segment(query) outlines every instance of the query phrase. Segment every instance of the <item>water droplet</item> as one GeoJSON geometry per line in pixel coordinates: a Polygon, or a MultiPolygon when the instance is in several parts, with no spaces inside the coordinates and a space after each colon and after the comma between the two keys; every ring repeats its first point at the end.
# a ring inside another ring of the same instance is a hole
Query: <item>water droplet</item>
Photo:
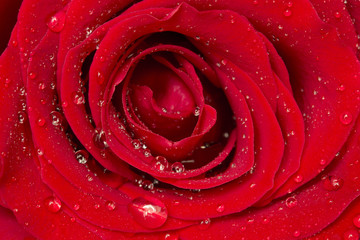
{"type": "Polygon", "coordinates": [[[77,211],[80,209],[80,205],[79,204],[75,204],[73,207],[74,210],[77,211]]]}
{"type": "Polygon", "coordinates": [[[297,175],[294,179],[295,182],[299,183],[303,181],[303,177],[301,175],[297,175]]]}
{"type": "Polygon", "coordinates": [[[211,223],[211,219],[210,218],[206,218],[208,219],[205,219],[200,222],[199,229],[204,230],[208,229],[209,228],[211,223]]]}
{"type": "Polygon", "coordinates": [[[16,40],[12,40],[14,41],[11,41],[11,44],[15,47],[17,47],[18,43],[16,40]]]}
{"type": "Polygon", "coordinates": [[[100,204],[95,204],[94,207],[95,209],[99,209],[100,208],[100,204]]]}
{"type": "Polygon", "coordinates": [[[196,107],[194,111],[194,114],[196,117],[200,115],[200,107],[196,107]]]}
{"type": "Polygon", "coordinates": [[[286,9],[283,13],[284,16],[286,17],[290,17],[292,15],[292,11],[290,9],[286,9]]]}
{"type": "Polygon", "coordinates": [[[217,207],[216,211],[220,213],[224,212],[225,208],[226,207],[222,204],[217,207]]]}
{"type": "Polygon", "coordinates": [[[153,162],[153,167],[158,170],[161,171],[167,170],[169,167],[169,163],[165,157],[161,156],[157,156],[157,158],[156,156],[153,162]]]}
{"type": "Polygon", "coordinates": [[[70,220],[71,222],[75,222],[77,220],[73,217],[71,217],[70,220]]]}
{"type": "Polygon", "coordinates": [[[97,81],[100,85],[104,83],[105,79],[104,75],[100,72],[98,72],[97,75],[97,81]]]}
{"type": "Polygon", "coordinates": [[[183,164],[179,162],[176,162],[172,164],[171,167],[172,171],[176,173],[181,173],[185,171],[185,168],[183,164]]]}
{"type": "Polygon", "coordinates": [[[287,4],[288,7],[292,7],[293,6],[293,2],[291,1],[290,0],[287,4]]]}
{"type": "Polygon", "coordinates": [[[83,104],[85,103],[85,99],[84,94],[80,91],[75,91],[77,92],[73,92],[72,95],[72,99],[74,103],[78,105],[83,104]]]}
{"type": "Polygon", "coordinates": [[[25,124],[23,123],[27,120],[27,116],[25,112],[21,111],[19,111],[18,114],[18,119],[20,124],[25,124]]]}
{"type": "Polygon", "coordinates": [[[44,90],[45,89],[45,85],[42,81],[40,84],[39,82],[38,89],[40,90],[44,90]]]}
{"type": "Polygon", "coordinates": [[[340,115],[340,119],[341,123],[344,123],[342,124],[347,125],[351,123],[352,121],[352,114],[349,112],[345,112],[340,115]]]}
{"type": "Polygon", "coordinates": [[[142,197],[137,197],[128,205],[128,209],[130,213],[139,224],[147,228],[153,229],[162,226],[166,222],[168,215],[167,210],[165,206],[162,202],[158,200],[154,200],[150,201],[142,197]]]}
{"type": "Polygon", "coordinates": [[[102,149],[104,149],[108,147],[108,145],[106,141],[105,134],[105,132],[101,129],[96,129],[93,136],[94,145],[99,148],[102,149]]]}
{"type": "Polygon", "coordinates": [[[173,234],[167,233],[166,235],[165,233],[164,240],[179,240],[179,236],[175,234],[173,234]]]}
{"type": "Polygon", "coordinates": [[[338,88],[339,91],[342,92],[346,89],[344,85],[342,83],[338,88]]]}
{"type": "Polygon", "coordinates": [[[295,237],[299,237],[300,235],[300,231],[294,231],[293,236],[295,237]]]}
{"type": "Polygon", "coordinates": [[[286,199],[285,203],[288,208],[292,208],[296,206],[297,205],[297,201],[295,197],[290,197],[286,199]]]}
{"type": "Polygon", "coordinates": [[[358,240],[359,238],[359,233],[354,229],[352,229],[348,231],[343,234],[343,239],[346,240],[358,240]]]}
{"type": "Polygon", "coordinates": [[[331,191],[335,191],[339,189],[343,186],[343,180],[340,178],[339,178],[332,176],[327,176],[323,181],[323,185],[325,189],[331,191]]]}
{"type": "Polygon", "coordinates": [[[356,215],[353,219],[353,224],[358,228],[360,228],[360,214],[356,215]]]}
{"type": "Polygon", "coordinates": [[[111,211],[115,210],[116,207],[115,202],[111,201],[108,201],[105,203],[108,210],[111,211]]]}
{"type": "Polygon", "coordinates": [[[58,127],[58,126],[62,126],[64,121],[64,117],[63,116],[60,112],[54,111],[53,110],[50,114],[51,120],[52,125],[58,127]]]}
{"type": "Polygon", "coordinates": [[[75,157],[80,164],[86,164],[89,159],[89,153],[87,151],[83,150],[79,150],[75,152],[75,157]]]}
{"type": "Polygon", "coordinates": [[[140,149],[141,145],[141,142],[138,140],[136,139],[132,141],[132,143],[134,147],[134,149],[140,149]]]}
{"type": "Polygon", "coordinates": [[[33,80],[34,79],[36,78],[36,74],[34,72],[30,72],[29,74],[29,78],[33,80]]]}
{"type": "Polygon", "coordinates": [[[51,31],[55,32],[59,32],[62,31],[65,25],[65,21],[66,15],[64,11],[61,11],[55,14],[55,15],[51,17],[47,24],[47,25],[51,31]]]}
{"type": "Polygon", "coordinates": [[[62,206],[61,200],[56,197],[51,196],[51,197],[46,198],[44,202],[45,205],[48,210],[54,213],[59,212],[62,206]]]}
{"type": "Polygon", "coordinates": [[[45,121],[46,122],[44,118],[41,117],[37,119],[37,125],[41,127],[45,125],[45,121]]]}
{"type": "Polygon", "coordinates": [[[339,18],[338,19],[341,17],[341,13],[339,12],[335,12],[334,14],[335,18],[339,18]]]}
{"type": "Polygon", "coordinates": [[[256,5],[258,4],[258,0],[253,0],[253,4],[256,5]]]}
{"type": "Polygon", "coordinates": [[[325,159],[321,159],[320,161],[320,165],[322,165],[322,166],[326,164],[326,160],[325,159]]]}

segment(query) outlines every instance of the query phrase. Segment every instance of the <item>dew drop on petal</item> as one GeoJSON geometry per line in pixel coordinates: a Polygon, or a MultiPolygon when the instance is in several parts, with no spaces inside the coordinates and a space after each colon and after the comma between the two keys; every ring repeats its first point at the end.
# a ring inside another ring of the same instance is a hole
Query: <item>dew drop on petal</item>
{"type": "Polygon", "coordinates": [[[354,230],[356,229],[352,229],[348,231],[343,234],[343,240],[357,240],[359,239],[359,235],[358,231],[354,230]]]}
{"type": "Polygon", "coordinates": [[[107,209],[110,211],[116,210],[115,209],[116,207],[115,202],[111,201],[107,201],[105,204],[107,209]]]}
{"type": "Polygon", "coordinates": [[[62,114],[61,113],[56,111],[52,111],[50,114],[51,120],[52,125],[55,126],[62,126],[63,122],[64,122],[64,118],[62,114]]]}
{"type": "Polygon", "coordinates": [[[295,197],[290,197],[286,199],[285,203],[288,208],[292,208],[296,206],[297,205],[297,201],[295,197]]]}
{"type": "Polygon", "coordinates": [[[297,175],[294,179],[295,182],[300,183],[303,181],[303,177],[301,175],[297,175]]]}
{"type": "Polygon", "coordinates": [[[163,171],[169,168],[169,163],[165,157],[161,156],[156,156],[153,162],[153,164],[152,162],[154,168],[160,171],[163,171]]]}
{"type": "Polygon", "coordinates": [[[43,127],[44,126],[46,121],[45,120],[45,119],[41,117],[37,119],[37,125],[41,127],[43,127]]]}
{"type": "Polygon", "coordinates": [[[176,173],[181,173],[185,171],[185,168],[183,164],[179,162],[176,162],[172,164],[171,167],[172,171],[176,173]]]}
{"type": "Polygon", "coordinates": [[[32,72],[29,73],[29,78],[33,80],[34,79],[36,78],[36,73],[32,72]]]}
{"type": "Polygon", "coordinates": [[[80,209],[80,205],[79,204],[75,204],[73,207],[74,210],[77,211],[80,209]]]}
{"type": "Polygon", "coordinates": [[[138,140],[136,139],[132,141],[132,142],[134,149],[140,149],[141,145],[141,142],[138,140]]]}
{"type": "Polygon", "coordinates": [[[73,92],[72,95],[72,99],[74,103],[78,105],[86,103],[85,102],[85,98],[84,94],[80,91],[75,91],[77,92],[73,92]]]}
{"type": "Polygon", "coordinates": [[[339,18],[338,19],[341,17],[341,13],[339,12],[335,12],[334,14],[335,18],[339,18]]]}
{"type": "Polygon", "coordinates": [[[179,236],[177,234],[173,234],[167,233],[166,235],[165,233],[164,240],[179,240],[179,236]]]}
{"type": "Polygon", "coordinates": [[[353,219],[353,224],[358,228],[360,228],[360,214],[357,214],[353,219]]]}
{"type": "Polygon", "coordinates": [[[46,207],[49,211],[54,213],[59,212],[62,206],[61,200],[56,197],[52,197],[54,196],[50,197],[49,197],[45,199],[44,203],[46,207]]]}
{"type": "Polygon", "coordinates": [[[286,17],[290,17],[292,15],[292,11],[290,9],[286,9],[283,13],[284,16],[286,17]]]}
{"type": "Polygon", "coordinates": [[[217,207],[216,211],[220,213],[224,212],[225,208],[226,207],[222,204],[217,207]]]}
{"type": "Polygon", "coordinates": [[[331,191],[335,191],[339,189],[343,186],[343,180],[340,178],[339,178],[332,176],[327,176],[323,181],[323,185],[325,189],[331,191]]]}
{"type": "Polygon", "coordinates": [[[211,223],[211,219],[210,218],[206,218],[208,219],[205,219],[200,222],[199,229],[201,230],[205,230],[209,228],[211,223]]]}
{"type": "Polygon", "coordinates": [[[300,231],[294,231],[293,236],[295,237],[299,237],[300,235],[300,231]]]}
{"type": "Polygon", "coordinates": [[[89,153],[87,151],[83,150],[79,150],[75,152],[75,157],[80,164],[86,164],[89,159],[89,153]]]}
{"type": "Polygon", "coordinates": [[[136,222],[145,227],[151,229],[157,228],[162,226],[166,221],[168,217],[167,209],[163,203],[158,200],[152,201],[146,199],[142,197],[138,197],[133,200],[128,206],[128,210],[133,217],[136,222]]]}
{"type": "Polygon", "coordinates": [[[108,145],[106,141],[105,134],[105,132],[101,129],[96,129],[93,136],[93,140],[94,144],[97,148],[104,149],[108,147],[108,145]]]}
{"type": "Polygon", "coordinates": [[[345,112],[341,114],[340,117],[340,122],[345,125],[347,125],[351,123],[352,121],[352,114],[349,112],[345,112]]]}
{"type": "Polygon", "coordinates": [[[55,15],[51,17],[47,24],[47,25],[51,31],[56,32],[61,32],[63,29],[65,25],[65,21],[66,15],[64,11],[61,11],[55,14],[55,15]]]}

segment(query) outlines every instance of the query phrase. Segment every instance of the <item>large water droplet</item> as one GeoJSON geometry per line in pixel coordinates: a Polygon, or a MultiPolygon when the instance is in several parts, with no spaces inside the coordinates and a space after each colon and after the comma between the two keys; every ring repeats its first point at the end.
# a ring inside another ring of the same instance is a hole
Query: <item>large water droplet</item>
{"type": "Polygon", "coordinates": [[[54,213],[59,212],[62,206],[61,200],[56,197],[51,196],[51,197],[46,198],[44,202],[45,205],[48,210],[54,213]]]}
{"type": "Polygon", "coordinates": [[[153,164],[152,162],[154,168],[160,171],[163,171],[169,168],[169,163],[165,157],[161,156],[156,156],[153,162],[153,164]]]}
{"type": "Polygon", "coordinates": [[[131,214],[134,218],[134,220],[144,227],[152,229],[157,228],[161,226],[166,222],[168,215],[167,210],[165,206],[161,201],[157,200],[148,200],[142,197],[139,197],[135,199],[128,205],[128,209],[131,214]]]}
{"type": "Polygon", "coordinates": [[[299,237],[300,235],[300,231],[294,231],[293,236],[295,237],[299,237]]]}
{"type": "Polygon", "coordinates": [[[74,103],[78,105],[86,103],[85,102],[85,98],[84,94],[80,91],[75,91],[77,92],[73,92],[72,95],[72,99],[74,103]]]}
{"type": "Polygon", "coordinates": [[[63,125],[64,119],[63,115],[59,112],[55,111],[53,111],[49,114],[51,115],[51,119],[52,125],[58,127],[63,125]]]}
{"type": "Polygon", "coordinates": [[[183,164],[179,162],[176,162],[172,164],[171,167],[172,171],[176,173],[181,173],[185,171],[185,168],[183,164]]]}
{"type": "Polygon", "coordinates": [[[104,149],[108,147],[108,145],[106,141],[105,134],[105,132],[101,129],[96,129],[93,136],[94,145],[99,148],[102,149],[104,149]]]}
{"type": "Polygon", "coordinates": [[[325,189],[331,191],[335,191],[339,189],[343,186],[343,180],[340,178],[332,176],[327,176],[323,181],[323,185],[325,189]]]}
{"type": "Polygon", "coordinates": [[[287,207],[292,208],[296,206],[297,205],[297,201],[295,197],[290,197],[286,199],[285,203],[287,207]]]}
{"type": "Polygon", "coordinates": [[[83,150],[79,150],[75,152],[75,156],[77,160],[80,164],[86,164],[89,158],[89,153],[87,151],[83,150]]]}
{"type": "Polygon", "coordinates": [[[48,21],[47,25],[51,31],[55,32],[59,32],[63,30],[65,23],[65,21],[66,15],[64,11],[60,11],[50,18],[49,23],[48,21]]]}

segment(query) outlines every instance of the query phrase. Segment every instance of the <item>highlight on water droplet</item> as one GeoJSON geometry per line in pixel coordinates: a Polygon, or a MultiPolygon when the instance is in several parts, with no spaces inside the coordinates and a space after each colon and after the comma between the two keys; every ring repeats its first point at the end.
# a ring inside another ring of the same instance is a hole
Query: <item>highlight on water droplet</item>
{"type": "Polygon", "coordinates": [[[130,213],[133,217],[135,221],[141,225],[146,228],[152,229],[157,228],[163,225],[166,221],[168,217],[168,213],[166,207],[159,199],[138,197],[132,200],[130,204],[128,205],[128,209],[130,213]]]}
{"type": "Polygon", "coordinates": [[[341,114],[340,117],[340,122],[345,125],[347,125],[351,123],[352,121],[352,114],[349,112],[345,112],[341,114]]]}
{"type": "Polygon", "coordinates": [[[59,212],[62,206],[61,200],[56,197],[52,196],[47,198],[46,198],[44,202],[44,204],[49,211],[54,213],[59,212]]]}
{"type": "Polygon", "coordinates": [[[61,32],[63,29],[65,25],[66,13],[64,11],[60,11],[51,17],[48,22],[47,25],[51,31],[56,32],[61,32]]]}

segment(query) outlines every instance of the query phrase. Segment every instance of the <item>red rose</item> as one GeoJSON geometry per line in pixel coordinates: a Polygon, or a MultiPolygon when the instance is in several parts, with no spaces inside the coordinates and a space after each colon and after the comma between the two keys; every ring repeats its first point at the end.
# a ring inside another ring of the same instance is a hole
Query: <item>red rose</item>
{"type": "Polygon", "coordinates": [[[359,3],[354,0],[325,2],[321,1],[205,0],[145,0],[141,1],[97,0],[24,0],[8,45],[0,59],[0,192],[2,235],[8,239],[188,239],[358,239],[360,224],[360,187],[359,140],[360,66],[358,58],[359,3]]]}

